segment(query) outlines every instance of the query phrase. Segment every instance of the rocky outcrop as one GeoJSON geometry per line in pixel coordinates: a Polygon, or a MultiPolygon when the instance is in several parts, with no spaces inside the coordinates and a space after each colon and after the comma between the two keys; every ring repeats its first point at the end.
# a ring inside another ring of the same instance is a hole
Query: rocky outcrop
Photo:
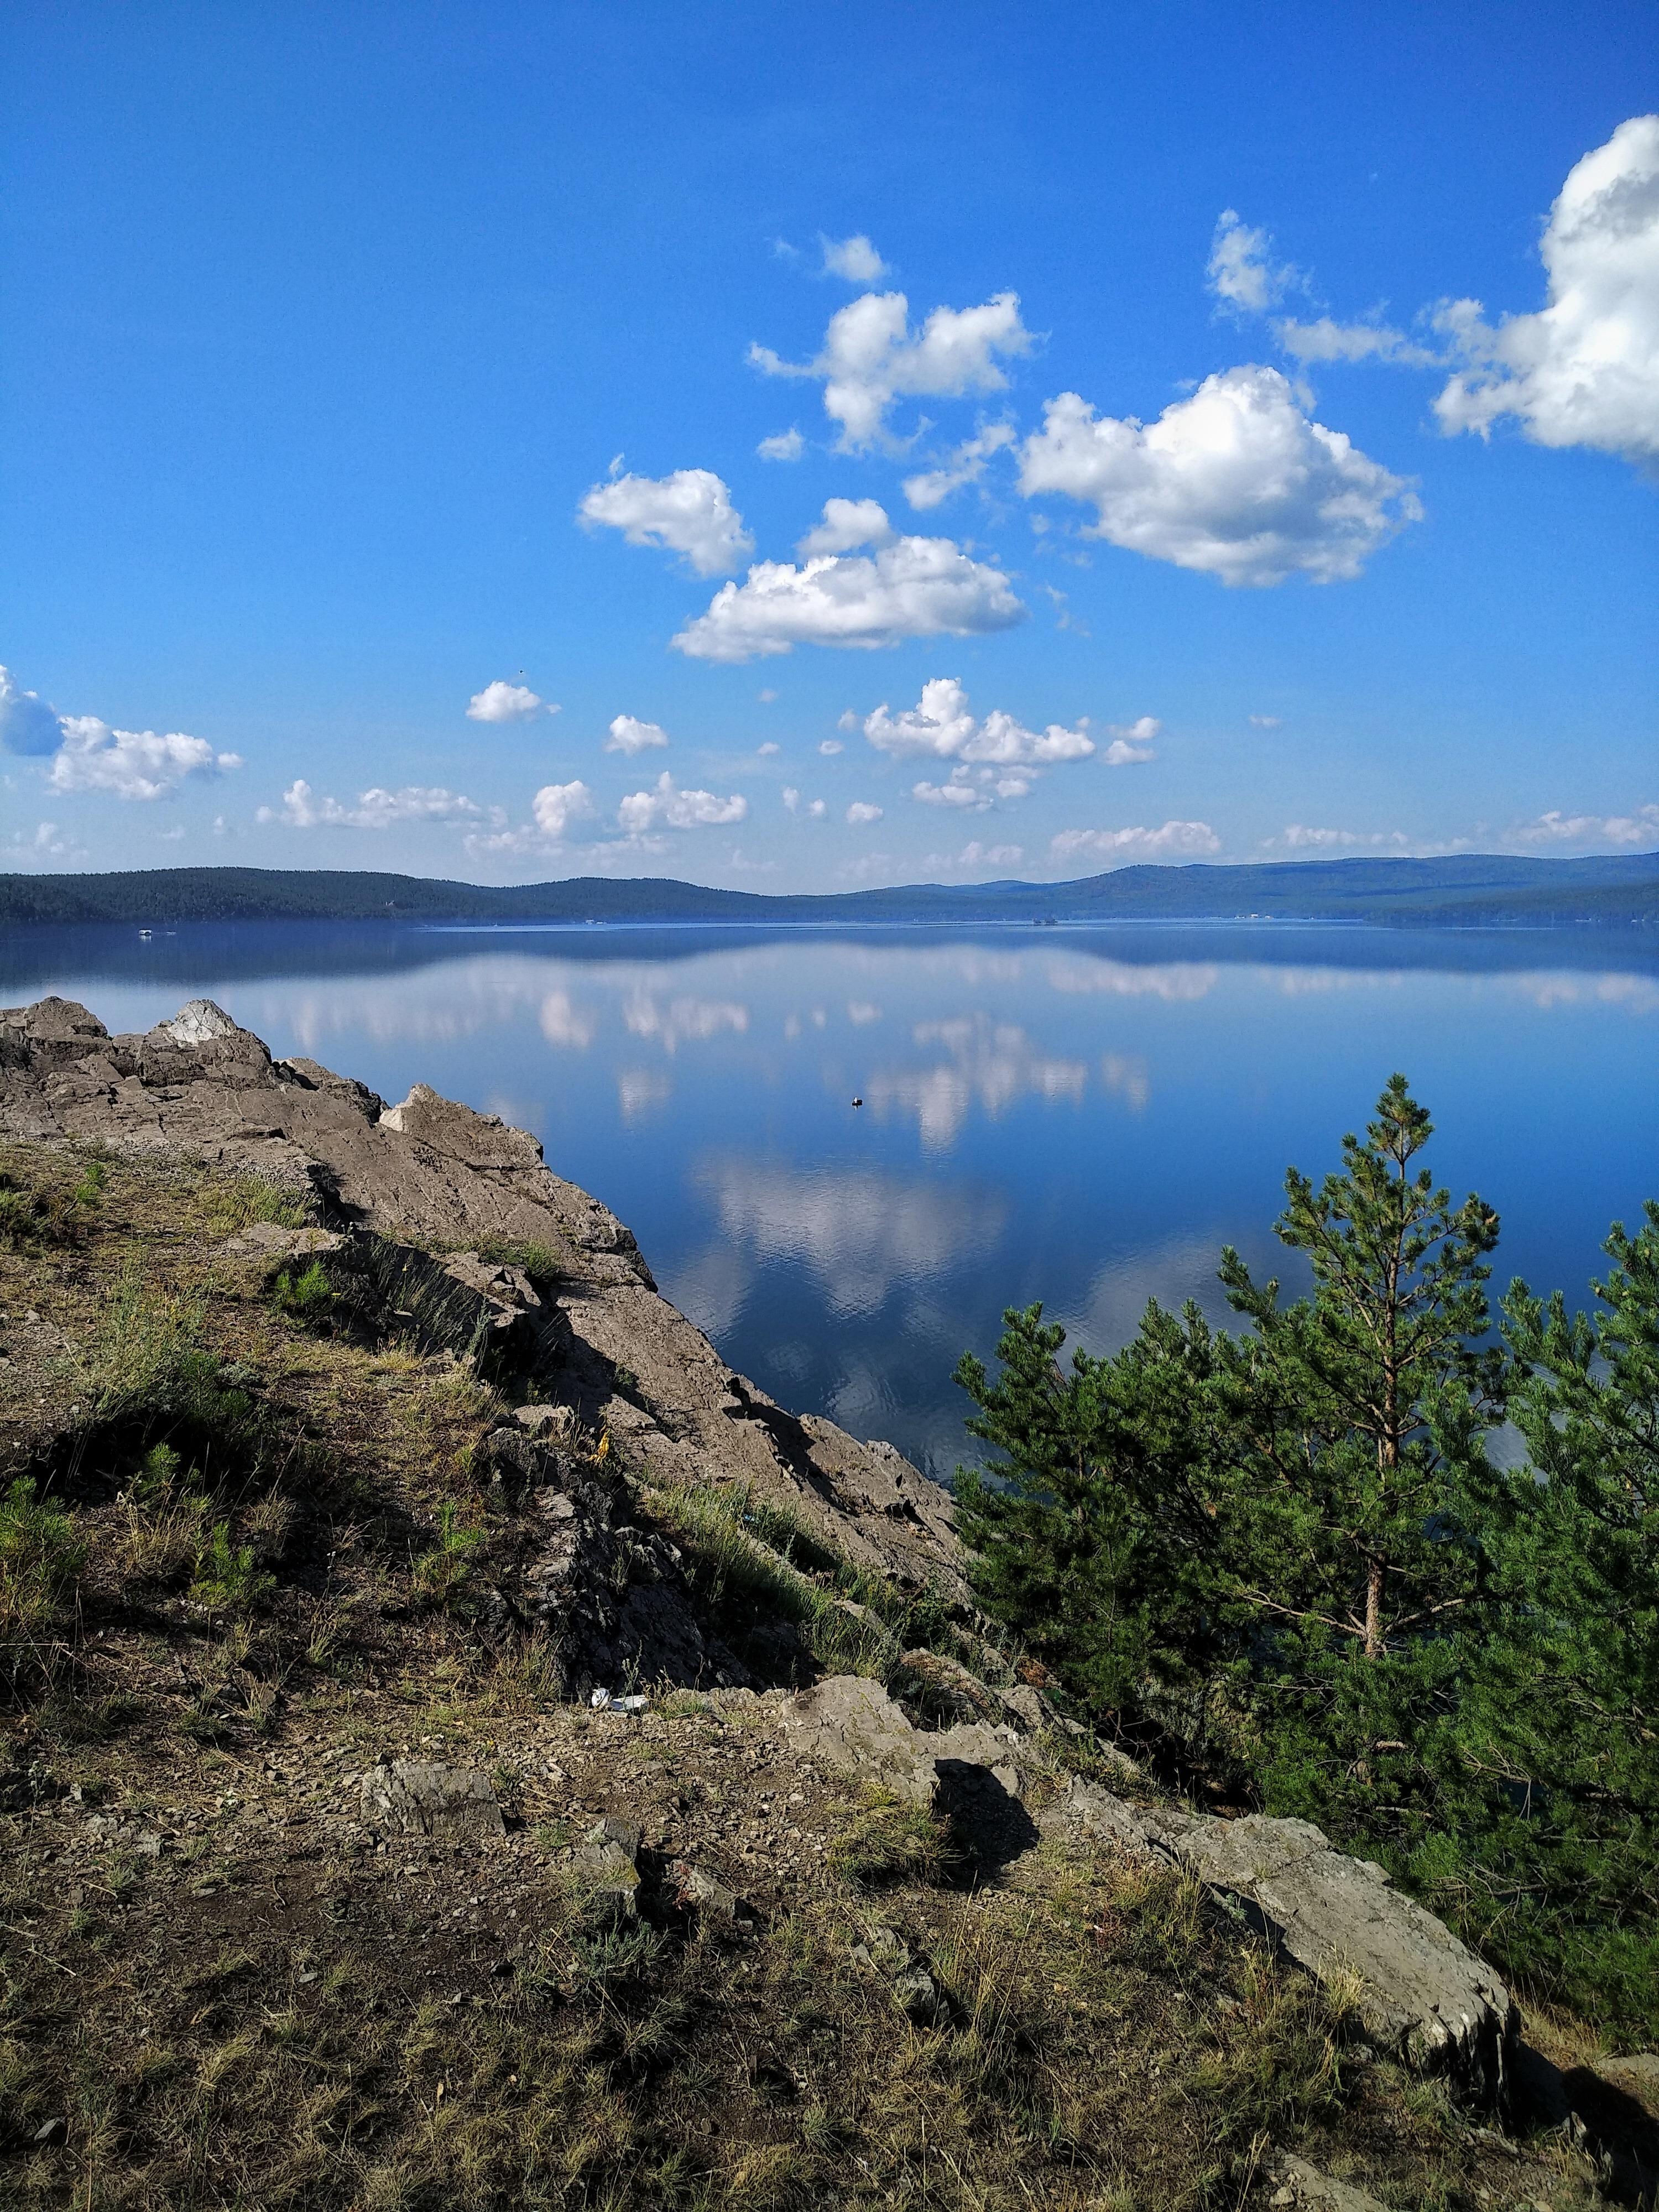
{"type": "Polygon", "coordinates": [[[697,1617],[678,1549],[659,1533],[634,1524],[624,1490],[554,1441],[538,1440],[514,1419],[486,1437],[475,1466],[514,1516],[512,1571],[499,1573],[481,1603],[480,1626],[494,1638],[526,1634],[544,1640],[566,1695],[586,1698],[592,1690],[663,1682],[696,1687],[745,1686],[751,1677],[730,1651],[706,1633],[697,1617]]]}
{"type": "Polygon", "coordinates": [[[391,1107],[365,1086],[302,1058],[282,1060],[210,1000],[196,1000],[148,1033],[112,1036],[85,1006],[49,999],[0,1012],[0,1139],[100,1139],[114,1148],[189,1158],[270,1179],[307,1200],[328,1232],[349,1232],[353,1263],[382,1277],[387,1302],[416,1336],[461,1351],[482,1318],[478,1343],[507,1353],[557,1369],[558,1395],[591,1429],[609,1429],[639,1476],[655,1486],[737,1486],[786,1505],[805,1528],[861,1566],[915,1587],[931,1583],[965,1596],[948,1496],[884,1443],[864,1444],[823,1418],[791,1414],[724,1363],[703,1334],[659,1295],[631,1232],[595,1199],[549,1170],[534,1137],[419,1085],[391,1107]],[[478,1260],[479,1246],[539,1247],[538,1277],[478,1260]]]}
{"type": "Polygon", "coordinates": [[[1381,1867],[1334,1850],[1320,1828],[1304,1821],[1255,1815],[1229,1821],[1134,1806],[1096,1786],[1075,1782],[1050,1818],[1075,1821],[1124,1851],[1162,1856],[1192,1870],[1216,1895],[1233,1900],[1274,1948],[1320,1979],[1350,1972],[1359,1978],[1359,2013],[1369,2039],[1417,2069],[1446,2073],[1477,2100],[1496,2104],[1504,2096],[1519,2018],[1508,1990],[1491,1969],[1440,1922],[1398,1889],[1381,1867]]]}

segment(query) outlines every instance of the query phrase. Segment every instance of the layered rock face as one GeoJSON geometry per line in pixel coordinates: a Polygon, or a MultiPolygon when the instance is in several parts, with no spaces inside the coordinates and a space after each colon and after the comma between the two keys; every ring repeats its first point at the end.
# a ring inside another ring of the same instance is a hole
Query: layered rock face
{"type": "Polygon", "coordinates": [[[389,1302],[418,1320],[423,1305],[469,1311],[485,1340],[520,1331],[541,1335],[559,1362],[559,1395],[592,1428],[609,1427],[652,1483],[738,1484],[782,1504],[857,1564],[913,1585],[932,1582],[963,1594],[949,1497],[884,1443],[863,1444],[824,1419],[792,1415],[722,1361],[707,1338],[659,1295],[632,1234],[603,1204],[548,1170],[535,1137],[417,1085],[397,1105],[307,1059],[281,1060],[210,1000],[198,1000],[144,1035],[112,1036],[84,1006],[53,998],[0,1012],[0,1140],[88,1139],[200,1160],[268,1177],[314,1202],[331,1230],[351,1231],[355,1262],[373,1273],[389,1302]],[[495,1267],[459,1249],[494,1239],[543,1246],[557,1268],[556,1296],[544,1301],[519,1269],[495,1267]]]}

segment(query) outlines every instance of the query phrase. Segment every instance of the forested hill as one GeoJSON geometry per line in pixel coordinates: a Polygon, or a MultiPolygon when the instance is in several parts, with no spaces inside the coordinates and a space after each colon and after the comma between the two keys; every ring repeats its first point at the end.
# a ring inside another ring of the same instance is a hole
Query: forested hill
{"type": "Polygon", "coordinates": [[[1446,927],[1659,924],[1659,853],[1571,860],[1468,854],[1430,859],[1369,859],[1241,865],[1133,866],[1063,884],[918,884],[832,895],[773,895],[705,888],[672,879],[582,878],[514,886],[478,885],[381,872],[200,867],[98,873],[0,876],[0,922],[117,922],[134,925],[249,920],[808,924],[1279,920],[1446,927]]]}

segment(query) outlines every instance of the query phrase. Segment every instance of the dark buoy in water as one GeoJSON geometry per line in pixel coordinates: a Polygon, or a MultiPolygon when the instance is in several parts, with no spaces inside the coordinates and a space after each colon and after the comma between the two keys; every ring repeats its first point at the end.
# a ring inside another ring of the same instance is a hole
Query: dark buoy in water
{"type": "Polygon", "coordinates": [[[854,1108],[861,1108],[864,1102],[860,1097],[854,1097],[851,1103],[854,1108]]]}

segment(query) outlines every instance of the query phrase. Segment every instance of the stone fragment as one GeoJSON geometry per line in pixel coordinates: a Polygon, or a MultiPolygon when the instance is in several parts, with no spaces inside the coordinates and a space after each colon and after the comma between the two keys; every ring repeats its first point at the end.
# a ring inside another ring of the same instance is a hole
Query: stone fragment
{"type": "Polygon", "coordinates": [[[420,1835],[453,1842],[492,1843],[505,1835],[504,1818],[488,1778],[478,1772],[438,1765],[398,1761],[375,1765],[364,1774],[361,1786],[362,1818],[366,1826],[392,1834],[420,1835]]]}
{"type": "Polygon", "coordinates": [[[733,1923],[748,1912],[738,1896],[703,1869],[681,1858],[672,1862],[668,1870],[682,1904],[696,1907],[704,1915],[733,1923]]]}
{"type": "Polygon", "coordinates": [[[936,1778],[927,1748],[933,1739],[921,1737],[881,1685],[860,1675],[829,1676],[786,1703],[780,1711],[780,1723],[795,1739],[801,1756],[814,1758],[866,1781],[890,1787],[902,1799],[930,1805],[936,1778]]]}
{"type": "Polygon", "coordinates": [[[613,1916],[632,1920],[637,1917],[639,1827],[619,1819],[606,1817],[590,1830],[574,1854],[574,1864],[587,1889],[590,1903],[613,1916]]]}
{"type": "Polygon", "coordinates": [[[1309,2212],[1386,2212],[1386,2208],[1367,2192],[1326,2176],[1297,2155],[1283,2150],[1270,2152],[1262,2166],[1263,2178],[1279,2184],[1268,2201],[1274,2207],[1303,2207],[1309,2212]]]}
{"type": "Polygon", "coordinates": [[[939,2024],[947,2014],[948,2008],[930,1973],[919,1965],[896,1974],[891,1984],[892,1995],[902,2010],[916,2025],[932,2027],[939,2024]]]}

